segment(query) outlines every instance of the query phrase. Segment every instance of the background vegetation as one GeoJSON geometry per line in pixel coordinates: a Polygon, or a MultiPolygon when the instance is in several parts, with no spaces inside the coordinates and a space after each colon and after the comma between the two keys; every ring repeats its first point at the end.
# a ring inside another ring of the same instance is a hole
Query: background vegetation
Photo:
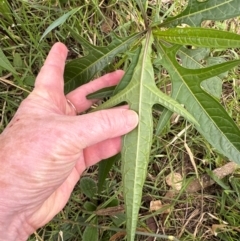
{"type": "MultiPolygon", "coordinates": [[[[155,240],[154,234],[166,235],[165,240],[171,235],[180,240],[239,240],[240,230],[240,174],[236,166],[225,166],[229,161],[215,151],[188,123],[177,116],[173,116],[168,126],[161,135],[154,136],[147,178],[144,186],[142,204],[139,217],[138,232],[145,232],[152,233],[154,237],[138,235],[137,240],[155,240]],[[181,191],[176,187],[170,187],[166,179],[171,173],[176,174],[176,178],[181,186],[181,191]],[[206,177],[201,186],[196,180],[200,176],[206,177]],[[230,174],[222,179],[224,173],[230,174]]],[[[60,41],[66,44],[69,49],[68,61],[86,54],[80,43],[70,34],[68,26],[74,27],[83,38],[97,46],[107,46],[111,40],[109,34],[113,29],[120,37],[126,37],[133,33],[144,30],[144,21],[134,0],[120,0],[30,1],[20,0],[10,2],[11,9],[5,0],[0,2],[0,61],[12,64],[12,72],[0,66],[0,132],[8,124],[22,100],[26,97],[33,86],[35,78],[42,65],[49,50],[56,41],[60,41]],[[55,20],[77,7],[81,8],[69,17],[66,22],[55,28],[42,38],[45,31],[55,20]]],[[[97,190],[98,166],[91,167],[84,173],[83,177],[75,189],[69,202],[63,211],[56,216],[52,221],[29,238],[29,241],[38,240],[123,240],[125,235],[124,226],[123,198],[121,187],[120,163],[116,162],[108,177],[104,190],[98,195],[88,190],[97,190]]],[[[240,93],[240,69],[236,68],[223,77],[223,92],[221,96],[221,102],[235,122],[240,126],[240,109],[239,105],[240,93]]],[[[149,4],[148,14],[157,18],[167,15],[174,16],[181,12],[186,5],[186,1],[152,0],[149,4]]],[[[240,33],[240,23],[238,18],[219,22],[205,21],[202,26],[240,33]]],[[[223,56],[227,59],[239,59],[239,49],[229,50],[214,49],[208,54],[212,57],[223,56]]],[[[169,74],[160,67],[157,73],[164,83],[161,87],[167,94],[170,90],[169,74]]],[[[99,75],[120,68],[125,69],[125,63],[119,58],[99,75]]],[[[154,111],[154,124],[157,124],[159,113],[154,111]]]]}

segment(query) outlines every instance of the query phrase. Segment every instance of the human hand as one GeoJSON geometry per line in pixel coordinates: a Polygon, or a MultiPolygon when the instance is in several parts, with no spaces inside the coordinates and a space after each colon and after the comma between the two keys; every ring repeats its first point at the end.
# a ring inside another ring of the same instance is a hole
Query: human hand
{"type": "Polygon", "coordinates": [[[65,96],[63,92],[63,75],[67,51],[66,47],[62,43],[57,43],[52,48],[37,78],[33,92],[22,102],[15,116],[0,136],[0,161],[1,165],[0,174],[0,240],[24,240],[38,228],[50,221],[66,204],[74,187],[83,171],[88,167],[119,152],[121,147],[121,136],[135,128],[138,121],[136,112],[122,108],[107,110],[76,116],[76,109],[79,113],[89,108],[95,102],[86,99],[86,95],[99,89],[117,84],[123,75],[123,71],[115,71],[78,88],[65,96]],[[68,103],[67,98],[75,107],[68,103]]]}

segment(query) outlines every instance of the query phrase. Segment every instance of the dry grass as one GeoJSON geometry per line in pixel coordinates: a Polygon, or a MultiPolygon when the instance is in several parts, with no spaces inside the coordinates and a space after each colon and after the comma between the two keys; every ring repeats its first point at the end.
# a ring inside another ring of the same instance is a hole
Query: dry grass
{"type": "MultiPolygon", "coordinates": [[[[178,118],[173,118],[161,136],[154,136],[153,144],[147,178],[143,192],[143,200],[139,218],[139,228],[159,234],[172,235],[180,240],[218,241],[222,240],[226,241],[239,240],[240,212],[240,184],[240,173],[233,168],[226,177],[219,176],[213,183],[213,173],[228,162],[224,157],[216,152],[196,131],[192,126],[178,118]],[[170,173],[179,173],[184,178],[181,182],[182,189],[174,192],[166,183],[165,177],[170,173]],[[163,207],[156,211],[149,211],[151,201],[162,201],[163,207]],[[206,174],[206,170],[212,171],[206,174]]],[[[0,34],[1,48],[9,60],[19,73],[17,77],[4,70],[0,69],[0,133],[11,119],[20,103],[32,88],[35,77],[39,70],[50,47],[54,42],[59,41],[65,42],[70,51],[67,59],[73,59],[86,54],[79,43],[69,34],[66,24],[70,26],[83,37],[95,45],[108,45],[111,31],[115,31],[118,35],[123,37],[144,28],[144,21],[137,6],[135,1],[87,1],[68,1],[61,5],[56,1],[18,1],[13,3],[13,18],[1,20],[0,34]],[[78,6],[82,6],[81,11],[74,15],[68,21],[51,32],[39,43],[42,34],[51,23],[66,12],[78,6]]],[[[86,227],[98,223],[99,233],[99,240],[122,240],[124,236],[123,225],[125,217],[122,211],[123,198],[121,190],[120,162],[115,164],[109,175],[105,189],[102,194],[91,200],[84,195],[79,185],[77,185],[65,209],[59,214],[52,221],[29,238],[29,241],[38,240],[82,240],[83,234],[86,227]],[[86,203],[93,203],[101,208],[99,212],[107,211],[109,215],[101,215],[90,210],[86,203]]],[[[239,107],[240,93],[240,71],[236,68],[230,72],[224,80],[223,85],[222,103],[234,120],[240,126],[240,111],[239,107]]],[[[186,1],[177,1],[174,6],[174,1],[168,0],[162,2],[160,15],[158,14],[159,0],[148,1],[149,7],[148,14],[152,14],[157,22],[167,13],[174,16],[184,8],[186,1]]],[[[239,33],[240,18],[218,22],[207,21],[203,23],[204,27],[215,28],[239,33]]],[[[218,49],[211,52],[212,57],[223,55],[228,59],[236,59],[239,55],[239,49],[224,51],[218,49]]],[[[98,166],[93,166],[82,175],[97,181],[98,166]]],[[[159,69],[159,76],[169,84],[169,75],[165,70],[159,69]]],[[[139,240],[155,240],[154,238],[139,236],[139,240]]],[[[154,123],[157,123],[158,113],[157,110],[154,114],[154,123]]]]}

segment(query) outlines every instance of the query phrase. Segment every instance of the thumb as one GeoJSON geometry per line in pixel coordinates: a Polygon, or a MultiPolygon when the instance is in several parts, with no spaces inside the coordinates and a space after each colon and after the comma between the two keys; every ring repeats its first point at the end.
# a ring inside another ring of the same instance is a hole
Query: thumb
{"type": "Polygon", "coordinates": [[[137,126],[138,122],[138,117],[137,113],[131,110],[121,109],[107,109],[109,110],[104,110],[79,116],[72,121],[68,129],[72,132],[73,136],[77,133],[78,143],[80,143],[82,148],[86,148],[102,141],[124,135],[132,130],[137,126]]]}

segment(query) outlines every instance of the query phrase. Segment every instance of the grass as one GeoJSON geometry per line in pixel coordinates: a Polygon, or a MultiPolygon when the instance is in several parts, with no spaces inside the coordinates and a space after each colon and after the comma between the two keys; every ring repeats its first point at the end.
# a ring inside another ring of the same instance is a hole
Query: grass
{"type": "MultiPolygon", "coordinates": [[[[154,136],[147,179],[143,191],[142,207],[140,211],[138,232],[146,231],[164,235],[172,235],[180,240],[201,240],[226,241],[239,240],[240,230],[240,174],[238,170],[211,186],[192,193],[185,192],[189,183],[197,176],[205,175],[207,169],[212,170],[225,164],[229,161],[219,154],[187,123],[181,119],[174,118],[160,136],[154,136]],[[165,195],[170,189],[164,178],[171,173],[179,173],[183,176],[182,190],[171,197],[165,195]],[[155,212],[149,211],[151,201],[159,201],[168,206],[155,212]],[[185,143],[189,146],[187,150],[185,143]]],[[[68,59],[73,59],[86,54],[79,43],[70,36],[67,25],[71,26],[83,37],[96,46],[107,45],[110,40],[109,34],[113,29],[121,38],[144,28],[144,21],[137,6],[135,1],[114,0],[102,1],[95,0],[83,1],[22,1],[12,2],[14,11],[9,16],[4,18],[0,17],[0,30],[1,48],[8,59],[19,74],[13,75],[4,69],[0,69],[0,132],[4,129],[16,111],[21,101],[26,97],[33,86],[35,77],[40,69],[51,46],[57,41],[64,42],[70,49],[68,59]],[[42,35],[49,25],[65,13],[77,7],[82,7],[79,11],[70,17],[65,24],[60,25],[39,42],[42,35]]],[[[30,237],[28,241],[41,240],[85,240],[86,230],[94,231],[97,224],[99,240],[123,240],[125,235],[123,226],[125,217],[122,208],[123,200],[121,182],[120,162],[117,162],[109,174],[104,191],[99,195],[89,197],[79,181],[67,205],[53,220],[30,237]],[[99,207],[98,213],[92,211],[94,205],[99,207]]],[[[240,116],[239,101],[240,97],[239,84],[239,69],[235,68],[224,79],[223,86],[222,103],[235,121],[240,126],[240,116]]],[[[185,1],[170,2],[162,3],[158,0],[149,2],[149,12],[157,21],[167,15],[175,15],[183,9],[185,1]]],[[[207,21],[203,23],[203,26],[225,30],[237,31],[239,24],[239,18],[215,23],[207,21]]],[[[229,59],[236,59],[239,55],[239,49],[223,51],[221,50],[212,50],[211,57],[223,56],[229,59]]],[[[169,77],[167,72],[160,68],[155,72],[163,81],[159,85],[165,82],[166,86],[161,88],[168,89],[169,77]]],[[[82,176],[97,180],[98,174],[98,165],[88,169],[82,176]]],[[[121,62],[115,62],[107,71],[124,66],[121,62]]],[[[137,240],[157,240],[147,236],[139,235],[137,240]]],[[[154,124],[157,124],[158,113],[157,110],[154,114],[154,124]]]]}

